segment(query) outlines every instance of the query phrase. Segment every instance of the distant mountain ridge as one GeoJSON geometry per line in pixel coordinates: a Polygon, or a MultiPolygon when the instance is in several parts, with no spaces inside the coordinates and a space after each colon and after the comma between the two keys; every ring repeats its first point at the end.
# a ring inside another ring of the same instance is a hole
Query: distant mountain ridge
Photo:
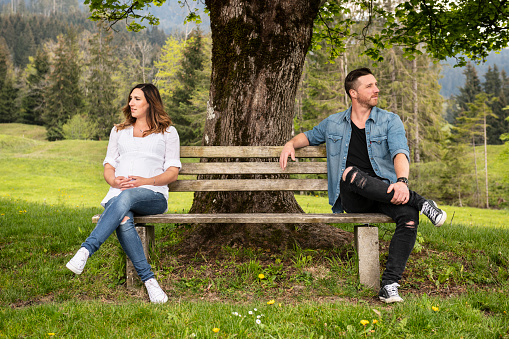
{"type": "MultiPolygon", "coordinates": [[[[158,27],[168,34],[187,32],[198,25],[194,22],[185,24],[184,21],[190,10],[197,8],[202,22],[199,26],[202,32],[210,32],[210,22],[209,15],[203,12],[205,7],[200,1],[188,1],[190,8],[186,5],[182,6],[176,1],[166,1],[163,5],[159,7],[153,4],[143,12],[150,13],[159,18],[160,22],[158,27]]],[[[48,15],[56,8],[57,13],[63,14],[70,13],[79,9],[84,11],[88,11],[88,6],[84,4],[84,0],[0,0],[0,14],[10,14],[14,8],[15,13],[30,13],[48,15]]],[[[124,24],[120,21],[117,25],[124,24]]],[[[146,25],[146,21],[141,23],[146,25]]]]}
{"type": "MultiPolygon", "coordinates": [[[[449,98],[450,96],[459,94],[459,88],[463,87],[465,82],[465,77],[463,73],[465,67],[458,67],[454,68],[455,60],[454,58],[450,58],[446,61],[442,62],[443,68],[441,73],[442,77],[439,82],[442,87],[440,94],[446,98],[449,98]]],[[[472,63],[477,71],[477,74],[481,82],[484,82],[484,75],[491,65],[491,69],[496,64],[500,73],[503,69],[509,77],[509,47],[499,52],[491,52],[488,57],[485,63],[479,64],[472,63]]]]}

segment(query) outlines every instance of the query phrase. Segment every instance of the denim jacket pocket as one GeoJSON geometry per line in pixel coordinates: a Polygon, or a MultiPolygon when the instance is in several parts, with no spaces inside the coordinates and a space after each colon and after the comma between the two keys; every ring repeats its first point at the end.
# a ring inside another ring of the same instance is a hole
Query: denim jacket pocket
{"type": "Polygon", "coordinates": [[[328,135],[326,143],[327,152],[332,156],[338,155],[341,151],[342,141],[343,136],[339,135],[328,135]]]}
{"type": "Polygon", "coordinates": [[[388,154],[390,158],[387,136],[374,136],[376,137],[372,137],[370,141],[374,157],[383,158],[387,156],[388,154]]]}

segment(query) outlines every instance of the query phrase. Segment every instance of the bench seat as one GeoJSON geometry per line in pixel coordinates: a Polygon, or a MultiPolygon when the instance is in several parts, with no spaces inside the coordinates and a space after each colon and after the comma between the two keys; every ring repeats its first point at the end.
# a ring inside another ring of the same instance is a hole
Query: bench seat
{"type": "MultiPolygon", "coordinates": [[[[393,223],[394,221],[389,217],[383,214],[370,213],[336,214],[331,213],[327,214],[285,213],[225,213],[223,214],[162,214],[142,216],[135,216],[134,222],[143,224],[160,223],[240,223],[261,223],[265,224],[288,223],[327,223],[331,224],[358,223],[368,224],[375,223],[393,223]]],[[[93,222],[97,222],[100,216],[96,214],[93,218],[93,222]]]]}

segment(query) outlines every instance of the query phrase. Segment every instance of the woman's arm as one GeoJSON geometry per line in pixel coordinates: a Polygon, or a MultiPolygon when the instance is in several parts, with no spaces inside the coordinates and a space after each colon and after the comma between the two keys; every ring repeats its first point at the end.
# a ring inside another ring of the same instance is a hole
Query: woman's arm
{"type": "Polygon", "coordinates": [[[131,180],[128,178],[126,178],[122,176],[115,177],[115,168],[110,164],[105,162],[103,175],[105,180],[110,186],[114,188],[123,189],[130,188],[129,184],[127,183],[131,180]]]}
{"type": "Polygon", "coordinates": [[[165,186],[177,180],[179,172],[179,168],[177,167],[169,167],[166,171],[159,175],[152,178],[150,179],[153,179],[153,183],[149,183],[152,185],[157,186],[165,186]]]}
{"type": "Polygon", "coordinates": [[[125,184],[130,180],[122,176],[116,177],[116,172],[117,160],[119,156],[118,143],[120,133],[114,126],[111,131],[108,144],[106,157],[103,162],[104,170],[103,175],[105,180],[111,187],[121,189],[126,188],[125,184]]]}
{"type": "Polygon", "coordinates": [[[179,169],[178,167],[169,167],[166,171],[159,175],[150,178],[146,178],[138,176],[130,176],[127,183],[121,188],[130,188],[142,186],[146,185],[159,186],[165,186],[177,180],[179,169]]]}

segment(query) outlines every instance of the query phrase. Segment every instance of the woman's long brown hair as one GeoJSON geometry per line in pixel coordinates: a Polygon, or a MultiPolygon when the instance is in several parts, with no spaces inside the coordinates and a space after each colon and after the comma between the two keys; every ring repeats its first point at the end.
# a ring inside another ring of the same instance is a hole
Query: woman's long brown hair
{"type": "Polygon", "coordinates": [[[157,88],[152,84],[139,84],[132,88],[127,99],[127,103],[122,110],[125,118],[123,123],[116,125],[118,131],[134,125],[136,118],[132,117],[131,110],[129,103],[131,95],[134,89],[138,89],[142,90],[149,105],[149,108],[147,114],[147,121],[149,129],[143,133],[144,137],[153,133],[164,133],[168,127],[173,124],[169,115],[165,112],[160,94],[157,88]]]}

